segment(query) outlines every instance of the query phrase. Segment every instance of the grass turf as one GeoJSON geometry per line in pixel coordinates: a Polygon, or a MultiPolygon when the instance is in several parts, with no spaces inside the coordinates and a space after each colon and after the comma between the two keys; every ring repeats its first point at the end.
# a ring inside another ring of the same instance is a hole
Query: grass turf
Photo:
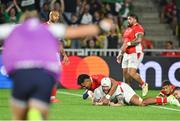
{"type": "MultiPolygon", "coordinates": [[[[49,118],[51,120],[180,120],[180,107],[173,106],[169,105],[161,106],[154,106],[156,107],[150,106],[143,107],[135,106],[124,106],[120,107],[100,106],[92,106],[91,101],[87,100],[83,100],[80,96],[83,92],[83,90],[74,90],[60,89],[57,95],[57,97],[62,101],[58,103],[53,103],[51,106],[49,118]],[[70,94],[62,94],[62,92],[67,92],[70,94]],[[78,95],[73,95],[73,94],[77,94],[78,95]],[[161,109],[161,108],[165,108],[166,109],[161,109]]],[[[11,119],[11,114],[9,106],[10,89],[0,89],[0,120],[4,120],[11,119]]],[[[150,91],[147,97],[153,97],[157,95],[159,91],[155,91],[151,90],[150,91]]],[[[135,92],[140,93],[140,90],[135,92]]]]}

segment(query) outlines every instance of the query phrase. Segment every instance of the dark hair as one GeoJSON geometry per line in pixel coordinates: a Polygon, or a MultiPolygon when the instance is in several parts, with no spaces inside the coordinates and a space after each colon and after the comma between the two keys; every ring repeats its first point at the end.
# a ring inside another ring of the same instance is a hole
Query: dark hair
{"type": "Polygon", "coordinates": [[[162,84],[162,86],[164,86],[171,85],[171,84],[168,80],[164,80],[162,84]]]}
{"type": "Polygon", "coordinates": [[[83,74],[79,75],[77,80],[78,82],[77,81],[78,85],[82,85],[80,84],[82,83],[86,80],[84,79],[89,79],[90,77],[90,76],[86,74],[83,74]]]}
{"type": "Polygon", "coordinates": [[[166,43],[170,43],[168,44],[173,45],[173,42],[171,41],[166,41],[166,43]]]}
{"type": "Polygon", "coordinates": [[[127,16],[135,18],[137,21],[138,23],[139,21],[138,16],[136,14],[132,13],[131,13],[127,16]]]}
{"type": "Polygon", "coordinates": [[[176,87],[175,86],[174,91],[179,90],[180,90],[180,87],[176,87]]]}

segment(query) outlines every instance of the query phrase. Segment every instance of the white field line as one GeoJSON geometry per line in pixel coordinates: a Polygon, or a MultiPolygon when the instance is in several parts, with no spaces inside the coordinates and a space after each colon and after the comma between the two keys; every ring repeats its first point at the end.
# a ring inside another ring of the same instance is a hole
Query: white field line
{"type": "MultiPolygon", "coordinates": [[[[161,106],[150,106],[150,107],[162,109],[167,110],[180,112],[180,110],[172,108],[165,107],[161,106]]],[[[82,97],[82,95],[68,92],[64,92],[58,91],[59,94],[72,95],[70,96],[82,97]]]]}
{"type": "Polygon", "coordinates": [[[180,112],[180,110],[172,108],[165,107],[161,106],[150,106],[152,107],[162,109],[174,111],[180,112]]]}
{"type": "Polygon", "coordinates": [[[72,95],[73,96],[82,97],[82,95],[73,93],[68,92],[64,92],[58,91],[59,94],[72,95]]]}

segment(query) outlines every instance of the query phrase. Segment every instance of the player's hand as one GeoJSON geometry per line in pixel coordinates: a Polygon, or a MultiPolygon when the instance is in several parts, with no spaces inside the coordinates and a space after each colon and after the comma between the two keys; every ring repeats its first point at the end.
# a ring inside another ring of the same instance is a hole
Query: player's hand
{"type": "Polygon", "coordinates": [[[64,65],[65,64],[69,64],[70,62],[68,57],[66,56],[68,55],[64,55],[63,60],[64,65]]]}
{"type": "Polygon", "coordinates": [[[122,57],[123,56],[119,54],[116,58],[117,59],[117,63],[121,63],[122,57]]]}
{"type": "Polygon", "coordinates": [[[110,100],[104,97],[101,99],[101,101],[103,104],[104,105],[109,105],[110,101],[110,100]]]}

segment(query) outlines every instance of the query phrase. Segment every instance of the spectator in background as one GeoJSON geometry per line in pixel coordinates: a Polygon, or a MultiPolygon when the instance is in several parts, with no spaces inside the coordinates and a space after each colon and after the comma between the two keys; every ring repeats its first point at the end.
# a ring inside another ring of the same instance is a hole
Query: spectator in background
{"type": "Polygon", "coordinates": [[[93,19],[92,15],[89,13],[90,7],[87,3],[84,7],[83,12],[84,13],[80,16],[82,16],[81,23],[82,24],[91,24],[93,19]]]}
{"type": "Polygon", "coordinates": [[[93,49],[99,48],[98,46],[97,48],[96,42],[96,38],[94,37],[87,37],[86,40],[86,44],[87,42],[86,47],[86,48],[93,49]]]}
{"type": "MultiPolygon", "coordinates": [[[[71,19],[68,19],[66,16],[66,14],[63,14],[64,19],[68,25],[73,26],[71,27],[76,27],[80,24],[81,18],[77,18],[79,17],[74,13],[71,14],[71,19]]],[[[73,39],[75,40],[71,41],[70,46],[71,44],[71,48],[76,49],[81,47],[80,41],[77,39],[73,39]]]]}
{"type": "Polygon", "coordinates": [[[93,15],[93,23],[98,24],[100,22],[101,18],[101,16],[99,11],[95,11],[93,15]]]}
{"type": "MultiPolygon", "coordinates": [[[[171,57],[175,57],[180,56],[180,53],[176,52],[163,52],[159,55],[162,56],[171,57]]],[[[165,44],[165,48],[163,49],[170,50],[174,49],[174,46],[172,41],[167,41],[165,44]]]]}
{"type": "Polygon", "coordinates": [[[176,0],[176,14],[177,18],[178,32],[178,36],[179,46],[180,48],[180,0],[176,0]]]}
{"type": "Polygon", "coordinates": [[[59,13],[59,17],[60,17],[59,21],[62,22],[63,22],[63,18],[64,8],[64,0],[60,0],[60,2],[56,1],[57,0],[52,0],[50,4],[50,9],[53,10],[60,12],[59,13]]]}
{"type": "Polygon", "coordinates": [[[13,4],[12,2],[6,10],[5,10],[4,14],[6,23],[17,23],[18,22],[20,17],[22,13],[22,12],[16,1],[17,0],[13,0],[13,4]]]}
{"type": "Polygon", "coordinates": [[[104,12],[105,12],[107,16],[113,16],[114,13],[113,12],[112,7],[110,3],[105,3],[107,4],[103,4],[105,5],[103,6],[105,10],[104,12]]]}
{"type": "Polygon", "coordinates": [[[75,13],[76,11],[77,4],[76,0],[64,0],[64,5],[65,7],[64,14],[68,17],[66,18],[71,19],[72,13],[75,13]]]}
{"type": "Polygon", "coordinates": [[[0,4],[0,24],[6,23],[5,22],[5,18],[3,13],[5,12],[5,5],[4,4],[0,4]]]}
{"type": "Polygon", "coordinates": [[[167,2],[163,8],[161,16],[161,21],[165,21],[163,22],[170,24],[171,29],[172,28],[174,36],[175,34],[177,21],[176,16],[176,6],[174,2],[174,0],[167,0],[167,2]]]}
{"type": "Polygon", "coordinates": [[[167,0],[167,2],[163,8],[162,10],[161,17],[161,21],[165,22],[169,24],[171,24],[172,20],[173,20],[173,16],[175,11],[175,2],[174,4],[173,0],[167,0]]]}
{"type": "Polygon", "coordinates": [[[96,0],[90,0],[89,4],[90,6],[90,14],[93,15],[96,11],[100,11],[102,6],[101,5],[100,1],[96,0]]]}
{"type": "Polygon", "coordinates": [[[128,15],[133,9],[133,7],[131,3],[131,0],[124,0],[124,3],[123,3],[121,8],[119,12],[119,16],[121,16],[124,22],[125,19],[126,21],[128,16],[128,15]]]}
{"type": "Polygon", "coordinates": [[[103,34],[98,35],[100,36],[96,36],[96,44],[100,47],[98,48],[107,49],[108,45],[107,37],[105,33],[103,34]]]}
{"type": "Polygon", "coordinates": [[[42,9],[41,10],[40,15],[41,21],[45,22],[48,21],[50,11],[48,2],[45,2],[43,5],[42,9]]]}
{"type": "Polygon", "coordinates": [[[40,4],[39,0],[19,0],[21,6],[23,11],[31,10],[29,11],[34,10],[35,10],[39,11],[40,9],[40,4]]]}
{"type": "MultiPolygon", "coordinates": [[[[152,41],[146,38],[145,39],[145,35],[142,40],[142,44],[145,50],[146,49],[153,49],[154,48],[153,45],[152,41]]],[[[153,54],[150,52],[145,52],[145,55],[150,56],[153,54]]]]}
{"type": "Polygon", "coordinates": [[[110,32],[108,36],[107,34],[108,48],[109,49],[117,49],[118,45],[119,39],[117,28],[113,28],[110,32]]]}

